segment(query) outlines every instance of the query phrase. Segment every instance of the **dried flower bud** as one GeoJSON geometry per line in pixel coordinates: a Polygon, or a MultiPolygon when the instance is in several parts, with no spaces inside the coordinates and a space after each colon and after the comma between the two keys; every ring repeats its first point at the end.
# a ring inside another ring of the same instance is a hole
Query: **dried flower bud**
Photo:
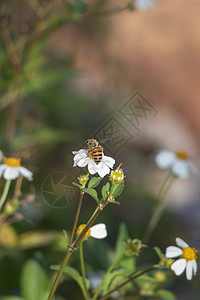
{"type": "Polygon", "coordinates": [[[137,239],[133,239],[133,240],[130,239],[126,242],[125,247],[125,255],[130,256],[134,256],[134,255],[138,256],[140,254],[140,250],[142,247],[143,246],[141,241],[137,239]]]}

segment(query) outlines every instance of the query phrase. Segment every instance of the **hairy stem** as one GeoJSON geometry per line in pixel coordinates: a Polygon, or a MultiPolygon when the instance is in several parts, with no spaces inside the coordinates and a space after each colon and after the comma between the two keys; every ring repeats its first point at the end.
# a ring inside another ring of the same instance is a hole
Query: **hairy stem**
{"type": "Polygon", "coordinates": [[[77,225],[79,217],[82,204],[83,196],[84,196],[84,192],[81,191],[78,205],[76,213],[75,220],[74,222],[72,231],[69,243],[70,246],[72,243],[73,239],[77,225]]]}

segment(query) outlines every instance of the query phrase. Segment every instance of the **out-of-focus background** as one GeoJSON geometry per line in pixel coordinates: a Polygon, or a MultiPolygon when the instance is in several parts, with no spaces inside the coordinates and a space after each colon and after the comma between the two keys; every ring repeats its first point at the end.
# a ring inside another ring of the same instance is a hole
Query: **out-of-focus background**
{"type": "MultiPolygon", "coordinates": [[[[120,223],[126,223],[131,236],[141,238],[150,218],[152,209],[156,203],[156,195],[167,173],[158,169],[154,161],[154,156],[160,149],[179,150],[187,151],[195,165],[199,166],[200,135],[199,100],[200,59],[199,18],[200,3],[195,0],[157,0],[154,9],[138,10],[133,0],[126,10],[127,1],[52,1],[2,1],[0,16],[1,33],[0,64],[0,139],[2,152],[8,156],[21,157],[24,165],[34,172],[34,179],[32,183],[23,182],[23,193],[18,213],[22,220],[9,225],[1,232],[0,295],[18,294],[19,290],[22,265],[31,258],[38,260],[50,275],[49,266],[59,262],[63,256],[65,245],[58,237],[64,228],[70,232],[77,203],[78,193],[71,183],[82,171],[73,167],[72,151],[82,148],[87,138],[108,139],[104,144],[105,154],[115,158],[117,164],[123,162],[123,169],[126,175],[124,192],[119,198],[120,206],[108,207],[97,221],[106,223],[109,234],[105,242],[111,247],[115,244],[120,223]],[[57,192],[51,182],[62,184],[57,192]]],[[[199,224],[200,211],[199,200],[199,177],[192,176],[185,180],[177,180],[168,196],[169,202],[165,212],[149,243],[149,247],[157,244],[164,252],[165,246],[174,244],[175,237],[179,236],[200,249],[199,224]]],[[[168,284],[169,288],[174,291],[178,299],[198,299],[199,292],[198,277],[189,283],[182,277],[168,284]]],[[[80,223],[84,223],[95,207],[94,201],[88,197],[84,202],[80,223]]],[[[92,249],[90,257],[97,271],[102,268],[102,259],[92,249]]],[[[69,286],[62,286],[60,290],[64,297],[69,291],[69,286]]],[[[156,256],[150,251],[149,259],[155,264],[156,256]]],[[[77,264],[76,257],[73,264],[77,264]]]]}

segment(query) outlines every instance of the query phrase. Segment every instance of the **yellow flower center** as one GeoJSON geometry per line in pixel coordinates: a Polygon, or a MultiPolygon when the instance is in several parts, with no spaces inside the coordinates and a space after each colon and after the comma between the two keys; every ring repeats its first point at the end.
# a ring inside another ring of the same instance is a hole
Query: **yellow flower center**
{"type": "Polygon", "coordinates": [[[111,172],[111,177],[113,181],[118,182],[122,182],[124,178],[124,175],[122,171],[120,170],[116,170],[111,172]]]}
{"type": "Polygon", "coordinates": [[[183,258],[187,259],[185,260],[190,260],[197,259],[197,255],[195,254],[199,251],[195,250],[195,248],[188,247],[184,247],[186,248],[183,248],[183,256],[182,254],[183,258]]]}
{"type": "Polygon", "coordinates": [[[4,164],[8,165],[6,166],[15,167],[20,167],[21,165],[21,159],[17,158],[8,158],[4,156],[3,159],[4,164]]]}
{"type": "Polygon", "coordinates": [[[174,154],[176,154],[176,157],[182,160],[187,160],[188,158],[188,154],[186,152],[182,151],[178,151],[174,154]]]}
{"type": "MultiPolygon", "coordinates": [[[[80,235],[84,228],[85,228],[86,224],[83,224],[79,226],[77,230],[77,235],[80,235]]],[[[89,229],[86,233],[84,237],[89,237],[91,234],[91,229],[89,229]]]]}

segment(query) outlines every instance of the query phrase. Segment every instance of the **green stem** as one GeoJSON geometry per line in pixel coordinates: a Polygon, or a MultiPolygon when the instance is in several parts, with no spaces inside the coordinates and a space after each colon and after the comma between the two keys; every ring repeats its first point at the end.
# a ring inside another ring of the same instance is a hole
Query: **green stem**
{"type": "Polygon", "coordinates": [[[124,253],[114,261],[108,269],[105,275],[103,280],[102,281],[100,285],[96,291],[94,296],[92,300],[96,300],[99,295],[100,292],[110,273],[119,261],[124,257],[124,253]]]}
{"type": "Polygon", "coordinates": [[[3,193],[0,200],[0,211],[1,209],[2,208],[7,197],[10,186],[11,180],[7,180],[4,187],[3,193]]]}
{"type": "Polygon", "coordinates": [[[112,290],[108,293],[99,299],[99,300],[103,300],[107,299],[110,295],[124,286],[130,282],[143,275],[147,273],[156,269],[158,268],[155,267],[151,267],[153,268],[150,268],[144,271],[139,273],[139,274],[133,276],[121,284],[117,287],[112,290]]]}
{"type": "Polygon", "coordinates": [[[86,233],[88,230],[92,225],[96,219],[99,214],[104,208],[108,203],[108,200],[106,200],[106,201],[98,206],[90,219],[83,230],[74,242],[73,244],[68,246],[67,252],[65,256],[64,260],[58,272],[55,280],[53,283],[53,285],[51,291],[47,300],[52,300],[53,297],[58,285],[65,267],[68,261],[70,256],[72,253],[74,249],[76,249],[84,238],[86,233]]]}
{"type": "Polygon", "coordinates": [[[53,297],[58,285],[62,275],[65,267],[70,257],[71,253],[72,252],[68,252],[70,251],[68,250],[62,263],[60,269],[57,274],[51,290],[47,300],[52,300],[53,297]]]}
{"type": "Polygon", "coordinates": [[[86,278],[85,267],[84,263],[83,250],[83,242],[84,242],[83,240],[80,244],[80,254],[81,270],[83,279],[83,283],[86,295],[86,300],[90,299],[90,295],[88,289],[87,290],[86,278]]]}
{"type": "Polygon", "coordinates": [[[166,197],[170,188],[171,188],[172,184],[174,181],[176,177],[171,173],[170,172],[162,185],[160,190],[158,194],[160,199],[152,216],[142,239],[144,243],[146,243],[148,242],[158,223],[160,219],[167,204],[166,197]]]}
{"type": "Polygon", "coordinates": [[[74,223],[70,239],[69,245],[71,245],[71,243],[72,243],[76,228],[78,221],[78,219],[79,217],[82,204],[83,196],[84,196],[84,192],[81,191],[81,192],[78,205],[76,214],[74,223]]]}

